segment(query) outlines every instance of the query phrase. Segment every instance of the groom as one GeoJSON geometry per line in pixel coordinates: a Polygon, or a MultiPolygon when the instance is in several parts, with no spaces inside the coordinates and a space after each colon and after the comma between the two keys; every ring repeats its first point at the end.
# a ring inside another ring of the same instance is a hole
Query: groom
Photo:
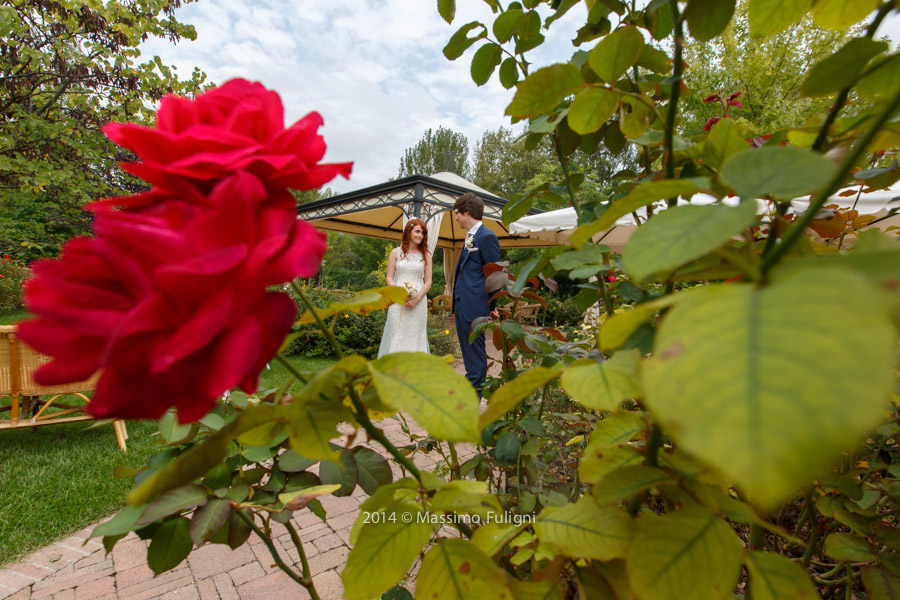
{"type": "Polygon", "coordinates": [[[460,344],[467,378],[480,396],[487,373],[485,334],[481,334],[469,345],[468,340],[473,320],[490,315],[496,318],[498,314],[495,309],[496,301],[489,301],[489,295],[485,288],[484,265],[500,261],[499,243],[495,234],[482,224],[484,204],[478,196],[470,192],[459,197],[454,206],[454,217],[458,225],[468,233],[456,266],[453,293],[453,308],[458,339],[460,344]]]}

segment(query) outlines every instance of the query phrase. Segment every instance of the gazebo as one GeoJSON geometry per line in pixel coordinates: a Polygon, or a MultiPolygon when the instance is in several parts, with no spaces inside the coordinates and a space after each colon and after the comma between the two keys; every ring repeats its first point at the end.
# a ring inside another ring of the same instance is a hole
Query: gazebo
{"type": "MultiPolygon", "coordinates": [[[[502,209],[507,201],[450,172],[442,172],[429,176],[415,175],[309,203],[298,207],[298,216],[321,230],[375,237],[400,242],[406,221],[417,217],[428,225],[430,251],[438,247],[444,249],[444,271],[447,284],[446,294],[451,294],[456,261],[465,239],[466,232],[458,227],[453,217],[453,207],[457,198],[467,192],[473,192],[483,200],[485,207],[482,222],[497,235],[501,249],[520,247],[544,247],[556,245],[550,241],[515,235],[502,223],[502,209]]],[[[540,214],[540,210],[532,209],[528,214],[540,214]]]]}

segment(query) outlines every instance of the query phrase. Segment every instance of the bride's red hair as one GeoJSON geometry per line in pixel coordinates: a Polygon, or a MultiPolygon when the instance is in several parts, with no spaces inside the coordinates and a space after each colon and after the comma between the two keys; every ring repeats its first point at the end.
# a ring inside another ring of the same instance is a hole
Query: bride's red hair
{"type": "Polygon", "coordinates": [[[421,219],[415,218],[409,221],[406,225],[403,232],[401,244],[401,254],[408,255],[411,243],[411,236],[413,227],[417,225],[421,227],[423,233],[423,237],[422,241],[417,248],[424,258],[428,250],[428,232],[425,224],[421,219]]]}

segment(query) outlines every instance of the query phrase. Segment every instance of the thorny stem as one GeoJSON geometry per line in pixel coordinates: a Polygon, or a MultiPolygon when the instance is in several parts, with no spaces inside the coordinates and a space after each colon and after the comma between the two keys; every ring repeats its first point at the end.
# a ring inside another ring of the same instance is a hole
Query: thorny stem
{"type": "Polygon", "coordinates": [[[307,557],[304,550],[302,541],[296,529],[290,521],[289,521],[284,524],[288,531],[293,543],[297,549],[300,559],[304,579],[312,582],[312,577],[307,557]]]}
{"type": "MultiPolygon", "coordinates": [[[[846,102],[850,92],[852,85],[840,91],[819,132],[812,146],[812,150],[819,151],[827,140],[828,131],[846,102]]],[[[876,16],[867,28],[864,38],[872,39],[876,31],[893,6],[893,2],[885,2],[880,8],[876,16]]]]}
{"type": "MultiPolygon", "coordinates": [[[[668,107],[666,123],[664,134],[664,148],[666,175],[666,179],[674,179],[675,175],[674,158],[674,131],[683,70],[682,48],[683,44],[683,22],[678,10],[677,0],[670,0],[674,24],[674,60],[672,80],[672,87],[668,107]]],[[[668,206],[672,209],[677,203],[677,197],[668,199],[668,206]]]]}
{"type": "Polygon", "coordinates": [[[358,398],[355,391],[351,389],[351,401],[356,413],[356,418],[358,422],[372,439],[377,441],[405,468],[412,474],[419,483],[422,483],[421,474],[420,470],[389,441],[380,429],[376,428],[367,415],[367,412],[365,407],[358,398]]]}
{"type": "Polygon", "coordinates": [[[461,479],[459,459],[453,442],[447,442],[452,460],[451,468],[454,475],[457,480],[461,479]]]}
{"type": "MultiPolygon", "coordinates": [[[[285,563],[278,553],[270,537],[261,530],[254,522],[252,518],[247,516],[243,511],[237,509],[236,514],[253,530],[266,546],[273,558],[275,564],[293,580],[304,587],[310,595],[313,600],[320,600],[311,578],[302,577],[299,575],[285,563]]],[[[303,553],[301,548],[300,553],[302,558],[303,553]]],[[[308,571],[308,565],[305,570],[308,571]]]]}
{"type": "Polygon", "coordinates": [[[580,218],[581,214],[575,194],[574,186],[572,182],[567,160],[563,154],[560,144],[558,131],[554,130],[553,134],[554,144],[558,160],[560,165],[563,170],[567,185],[567,189],[570,197],[570,203],[575,211],[578,218],[580,218]]]}
{"type": "Polygon", "coordinates": [[[835,171],[827,185],[820,188],[815,197],[810,203],[809,207],[795,223],[787,231],[782,239],[781,243],[773,247],[771,253],[765,257],[761,266],[761,270],[763,277],[799,239],[808,225],[823,206],[834,189],[840,185],[845,175],[853,166],[882,127],[893,115],[900,105],[900,93],[896,93],[887,108],[859,141],[854,146],[835,171]]]}
{"type": "Polygon", "coordinates": [[[328,341],[331,345],[338,359],[342,359],[344,354],[339,343],[331,330],[323,321],[319,315],[315,306],[310,301],[300,287],[293,280],[291,284],[293,288],[307,308],[313,316],[328,341]]]}

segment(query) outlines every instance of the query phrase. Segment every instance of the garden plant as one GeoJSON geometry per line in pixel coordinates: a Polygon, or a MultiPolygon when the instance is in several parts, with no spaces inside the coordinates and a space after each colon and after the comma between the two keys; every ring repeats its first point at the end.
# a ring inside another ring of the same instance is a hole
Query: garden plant
{"type": "MultiPolygon", "coordinates": [[[[587,16],[569,60],[532,71],[528,53],[543,43],[542,33],[581,0],[528,0],[507,4],[489,0],[494,22],[464,24],[443,50],[454,61],[472,49],[471,76],[479,86],[494,76],[515,93],[506,113],[528,124],[528,145],[551,140],[565,179],[512,199],[503,212],[506,222],[525,214],[536,198],[575,208],[580,221],[571,243],[528,261],[513,277],[498,264],[488,281],[517,303],[561,271],[580,283],[579,310],[600,302],[603,312],[586,331],[526,330],[512,322],[479,324],[505,353],[501,376],[490,383],[483,414],[474,391],[439,355],[395,354],[374,361],[344,351],[335,333],[343,315],[365,316],[407,296],[401,288],[375,288],[321,307],[293,279],[314,275],[324,252],[323,236],[291,220],[294,203],[284,188],[312,189],[349,170],[349,165],[318,165],[324,151],[314,115],[285,130],[276,94],[235,81],[193,100],[167,98],[160,109],[156,129],[112,125],[109,134],[140,157],[126,168],[154,186],[149,192],[95,204],[95,238],[70,241],[59,261],[37,263],[25,293],[37,320],[21,327],[25,340],[58,359],[38,375],[54,381],[105,369],[92,405],[101,416],[157,417],[168,447],[136,471],[128,508],[94,530],[108,549],[131,530],[150,542],[147,562],[156,574],[174,568],[197,546],[215,542],[237,547],[257,534],[280,567],[317,599],[294,513],[307,509],[327,520],[318,496],[366,491],[342,578],[347,599],[409,595],[398,587],[417,563],[416,598],[485,598],[894,598],[900,594],[900,412],[897,407],[897,329],[900,312],[900,243],[892,232],[860,231],[866,222],[822,212],[831,194],[854,184],[859,194],[900,180],[891,158],[900,139],[900,57],[875,35],[882,20],[900,8],[893,0],[748,0],[750,34],[763,38],[810,17],[817,26],[841,30],[869,18],[860,34],[808,69],[799,91],[806,97],[834,97],[827,111],[799,127],[746,136],[737,112],[757,99],[721,89],[722,115],[694,138],[679,136],[680,100],[689,95],[683,49],[687,35],[701,42],[727,34],[736,0],[655,0],[642,7],[618,0],[585,0],[587,16]],[[298,371],[275,390],[256,390],[256,375],[277,352],[308,330],[287,335],[298,314],[291,297],[273,286],[292,285],[302,313],[296,325],[316,324],[338,361],[312,374],[298,371]],[[583,175],[567,168],[575,150],[593,154],[602,144],[615,155],[630,144],[640,147],[642,171],[620,174],[611,203],[581,201],[583,175]],[[429,439],[400,448],[386,438],[376,422],[403,414],[427,429],[429,439]],[[620,257],[590,239],[632,211],[641,223],[620,257]],[[284,523],[299,553],[299,566],[286,564],[270,545],[273,523],[284,523]],[[409,458],[423,443],[438,447],[446,458],[436,472],[421,472],[409,458]],[[406,476],[395,481],[387,458],[353,442],[363,437],[380,445],[406,476]],[[678,203],[701,191],[719,200],[704,206],[678,203]],[[460,464],[456,445],[477,444],[476,457],[460,464]],[[792,213],[789,200],[811,194],[809,211],[792,213]],[[339,422],[356,429],[337,446],[339,422]]],[[[455,0],[437,0],[440,16],[454,21],[455,0]]]]}

